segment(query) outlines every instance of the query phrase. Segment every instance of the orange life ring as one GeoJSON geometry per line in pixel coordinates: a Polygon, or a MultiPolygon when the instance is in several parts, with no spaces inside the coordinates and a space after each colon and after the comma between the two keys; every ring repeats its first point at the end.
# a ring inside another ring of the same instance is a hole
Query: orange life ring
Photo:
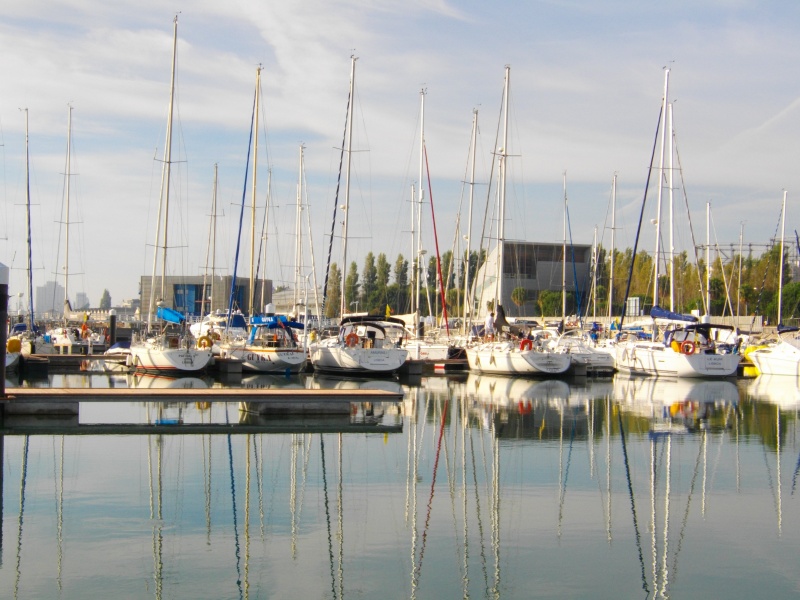
{"type": "Polygon", "coordinates": [[[213,340],[209,337],[204,335],[197,339],[197,347],[201,349],[210,348],[213,344],[213,340]]]}
{"type": "Polygon", "coordinates": [[[691,355],[695,353],[696,347],[695,343],[689,340],[684,340],[686,341],[682,342],[680,348],[682,353],[687,355],[691,355]]]}
{"type": "Polygon", "coordinates": [[[354,347],[358,344],[359,340],[359,336],[354,332],[350,332],[345,338],[345,342],[346,346],[350,347],[354,347]]]}
{"type": "Polygon", "coordinates": [[[86,339],[87,339],[90,337],[90,333],[88,329],[83,329],[81,332],[81,338],[86,339]]]}
{"type": "Polygon", "coordinates": [[[527,339],[522,339],[520,343],[520,351],[529,350],[531,350],[533,346],[532,341],[533,340],[527,339]]]}

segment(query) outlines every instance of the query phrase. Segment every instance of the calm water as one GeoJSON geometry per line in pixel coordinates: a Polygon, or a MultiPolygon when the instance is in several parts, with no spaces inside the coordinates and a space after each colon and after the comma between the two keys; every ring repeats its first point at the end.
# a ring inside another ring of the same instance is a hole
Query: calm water
{"type": "MultiPolygon", "coordinates": [[[[173,434],[75,435],[64,429],[53,435],[6,434],[2,450],[2,545],[0,549],[0,598],[632,598],[800,598],[800,514],[798,418],[800,386],[793,378],[728,382],[685,382],[654,380],[543,381],[472,376],[459,378],[424,378],[416,384],[257,377],[243,380],[245,386],[372,386],[405,391],[405,402],[319,423],[281,420],[289,433],[180,434],[180,423],[240,423],[237,404],[81,404],[79,424],[173,422],[173,434]],[[339,432],[364,421],[390,426],[387,433],[339,432]]],[[[55,377],[35,385],[110,387],[167,385],[164,380],[78,375],[55,377]]],[[[214,381],[199,379],[177,385],[213,386],[214,381]]]]}

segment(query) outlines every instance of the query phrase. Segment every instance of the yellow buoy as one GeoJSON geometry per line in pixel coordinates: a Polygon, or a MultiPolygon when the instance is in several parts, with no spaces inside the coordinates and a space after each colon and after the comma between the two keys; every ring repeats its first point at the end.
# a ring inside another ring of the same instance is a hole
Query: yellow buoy
{"type": "Polygon", "coordinates": [[[16,338],[12,338],[7,341],[7,353],[17,353],[21,351],[21,343],[20,339],[16,338]]]}

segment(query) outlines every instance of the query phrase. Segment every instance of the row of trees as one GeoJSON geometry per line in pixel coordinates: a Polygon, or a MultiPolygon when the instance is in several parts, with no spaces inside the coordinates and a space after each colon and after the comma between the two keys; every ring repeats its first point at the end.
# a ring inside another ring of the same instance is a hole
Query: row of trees
{"type": "MultiPolygon", "coordinates": [[[[337,263],[332,264],[329,275],[324,314],[331,319],[339,316],[341,289],[345,287],[345,312],[385,312],[387,305],[392,313],[404,313],[410,310],[411,302],[412,268],[401,253],[391,265],[383,252],[375,256],[371,251],[366,257],[360,273],[355,262],[351,263],[344,277],[337,263]]],[[[777,301],[780,249],[775,245],[758,257],[735,255],[724,263],[721,256],[712,261],[710,284],[710,315],[762,315],[774,322],[778,322],[777,301]]],[[[614,251],[612,314],[620,315],[627,290],[629,297],[639,297],[642,309],[653,305],[653,257],[645,251],[638,252],[634,260],[632,249],[614,251]]],[[[674,311],[686,313],[696,309],[703,313],[706,286],[706,263],[701,257],[695,265],[686,252],[674,255],[674,311]]],[[[576,282],[580,299],[568,293],[568,312],[572,313],[579,304],[586,314],[608,315],[611,258],[605,248],[599,246],[597,254],[596,292],[594,298],[590,297],[591,281],[576,282]]],[[[450,314],[460,314],[463,301],[466,255],[457,261],[449,250],[441,258],[442,279],[445,283],[447,309],[450,314]]],[[[561,314],[561,292],[542,289],[534,299],[523,286],[512,289],[511,297],[518,310],[533,303],[534,316],[552,316],[561,314]]],[[[422,315],[442,313],[436,258],[431,256],[421,274],[419,307],[422,315]]],[[[790,269],[784,254],[783,321],[796,317],[800,300],[800,283],[790,283],[790,269]]],[[[658,304],[669,309],[670,281],[668,264],[661,264],[658,286],[658,304]]],[[[469,259],[470,287],[486,253],[471,252],[469,259]]]]}

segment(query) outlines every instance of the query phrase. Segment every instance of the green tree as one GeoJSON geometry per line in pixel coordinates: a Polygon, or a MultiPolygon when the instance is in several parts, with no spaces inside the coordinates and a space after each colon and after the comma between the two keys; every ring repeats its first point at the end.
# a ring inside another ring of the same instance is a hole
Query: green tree
{"type": "Polygon", "coordinates": [[[527,299],[527,290],[523,287],[517,287],[512,290],[511,297],[512,302],[517,306],[517,310],[518,316],[522,316],[521,308],[525,303],[527,299]]]}
{"type": "Polygon", "coordinates": [[[341,289],[341,273],[336,263],[332,263],[330,268],[328,282],[327,292],[324,299],[325,303],[324,316],[328,318],[335,318],[339,316],[341,289]]]}
{"type": "Polygon", "coordinates": [[[407,286],[409,283],[408,276],[409,264],[407,260],[405,260],[402,254],[399,253],[394,265],[394,279],[396,284],[402,288],[407,286]]]}
{"type": "Polygon", "coordinates": [[[375,300],[374,305],[385,312],[385,305],[389,302],[388,293],[388,289],[391,271],[391,267],[384,253],[380,253],[377,258],[376,267],[377,274],[375,300]]]}
{"type": "Polygon", "coordinates": [[[376,308],[374,304],[375,300],[374,296],[377,288],[377,270],[373,253],[371,251],[366,254],[362,275],[361,294],[361,305],[364,311],[371,312],[376,308]]]}
{"type": "Polygon", "coordinates": [[[109,291],[105,288],[101,297],[99,308],[105,310],[111,309],[111,297],[109,291]]]}
{"type": "Polygon", "coordinates": [[[350,266],[348,273],[345,280],[345,305],[344,310],[347,312],[352,312],[357,310],[359,299],[359,277],[357,264],[354,260],[350,266]]]}
{"type": "Polygon", "coordinates": [[[541,290],[537,301],[541,316],[555,316],[561,314],[561,305],[562,299],[560,291],[548,290],[541,290]]]}

